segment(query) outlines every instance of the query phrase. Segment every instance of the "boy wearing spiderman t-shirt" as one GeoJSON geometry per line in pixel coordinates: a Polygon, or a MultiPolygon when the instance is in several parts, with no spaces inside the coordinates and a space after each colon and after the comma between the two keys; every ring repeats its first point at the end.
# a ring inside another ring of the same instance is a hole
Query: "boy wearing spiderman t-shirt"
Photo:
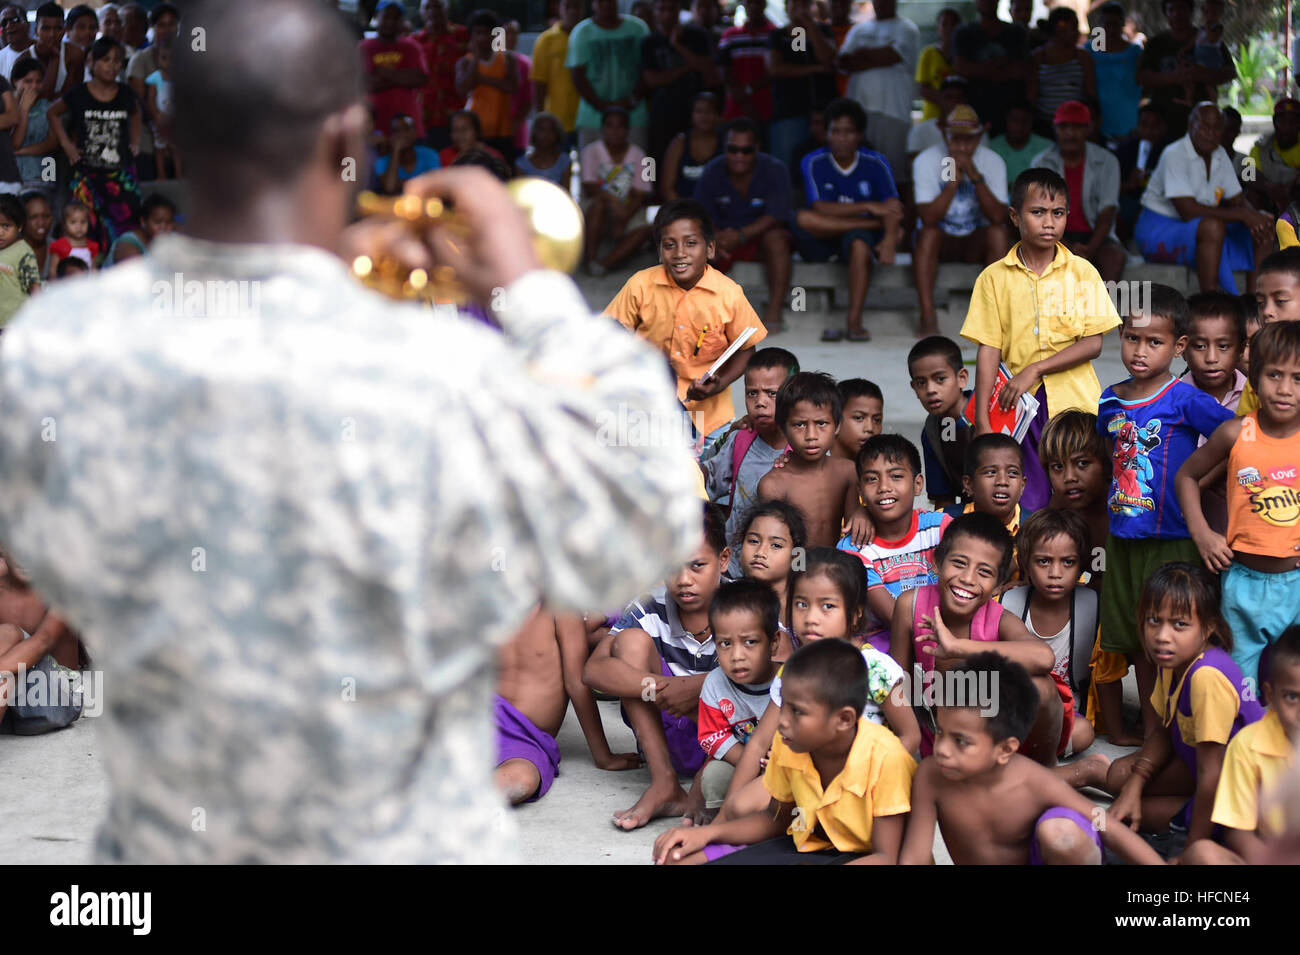
{"type": "Polygon", "coordinates": [[[1125,654],[1136,669],[1146,728],[1152,729],[1156,715],[1148,703],[1155,683],[1155,668],[1142,650],[1136,625],[1138,601],[1145,581],[1162,565],[1182,561],[1198,565],[1202,560],[1191,537],[1175,490],[1175,472],[1196,449],[1199,437],[1208,436],[1233,415],[1212,397],[1170,374],[1171,363],[1186,347],[1190,320],[1187,302],[1174,288],[1153,284],[1143,310],[1124,316],[1121,331],[1121,358],[1131,377],[1103,391],[1097,417],[1097,431],[1111,442],[1113,475],[1108,500],[1111,529],[1105,544],[1107,567],[1100,608],[1101,646],[1103,651],[1125,654]]]}

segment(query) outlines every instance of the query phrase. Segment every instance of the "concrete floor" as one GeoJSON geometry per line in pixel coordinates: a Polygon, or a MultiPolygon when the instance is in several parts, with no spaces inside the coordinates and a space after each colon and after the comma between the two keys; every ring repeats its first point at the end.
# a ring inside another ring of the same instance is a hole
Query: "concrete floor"
{"type": "MultiPolygon", "coordinates": [[[[22,864],[83,863],[88,860],[94,832],[107,804],[107,787],[96,753],[96,720],[84,719],[69,729],[47,736],[31,738],[0,736],[0,831],[6,835],[5,861],[22,864]]],[[[645,769],[619,773],[602,772],[594,768],[572,711],[558,737],[563,759],[560,776],[547,797],[518,811],[524,861],[531,863],[603,863],[646,864],[655,836],[673,823],[662,819],[635,833],[624,833],[611,826],[610,813],[633,804],[650,779],[645,769]]],[[[885,394],[885,429],[918,439],[924,415],[908,386],[906,355],[914,341],[915,311],[870,312],[866,321],[877,339],[870,344],[823,344],[817,340],[826,324],[842,324],[842,314],[786,313],[790,330],[768,341],[796,352],[804,370],[824,370],[837,378],[866,377],[878,383],[885,394]]],[[[619,720],[617,704],[605,703],[600,708],[613,751],[634,751],[632,733],[619,720]]],[[[1096,369],[1103,386],[1124,378],[1116,335],[1110,335],[1096,369]]],[[[594,309],[602,308],[622,284],[618,280],[581,280],[594,309]]],[[[954,297],[949,310],[940,312],[942,331],[956,339],[966,304],[954,297]]],[[[1092,748],[1113,757],[1126,751],[1101,743],[1092,748]]],[[[1126,700],[1135,708],[1136,695],[1131,676],[1126,686],[1126,700]]],[[[739,382],[732,391],[737,409],[744,409],[739,382]]],[[[973,364],[974,346],[963,348],[973,364]]],[[[936,857],[948,862],[940,843],[936,857]]]]}

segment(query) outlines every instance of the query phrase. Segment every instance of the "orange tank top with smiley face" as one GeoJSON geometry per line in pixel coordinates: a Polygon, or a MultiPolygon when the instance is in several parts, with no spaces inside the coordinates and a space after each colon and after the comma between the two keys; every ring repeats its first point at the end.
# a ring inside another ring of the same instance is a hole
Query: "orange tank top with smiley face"
{"type": "Polygon", "coordinates": [[[1229,452],[1227,476],[1228,526],[1227,540],[1234,550],[1269,557],[1298,556],[1300,545],[1300,442],[1267,437],[1259,427],[1258,411],[1242,417],[1242,431],[1229,452]]]}

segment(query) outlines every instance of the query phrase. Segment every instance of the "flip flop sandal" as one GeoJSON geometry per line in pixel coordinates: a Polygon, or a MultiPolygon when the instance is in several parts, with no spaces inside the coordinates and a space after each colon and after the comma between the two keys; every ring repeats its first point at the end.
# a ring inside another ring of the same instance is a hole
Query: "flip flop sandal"
{"type": "Polygon", "coordinates": [[[820,340],[823,342],[840,342],[844,340],[845,336],[844,330],[836,328],[826,328],[823,333],[820,340]]]}
{"type": "Polygon", "coordinates": [[[847,333],[847,339],[851,342],[871,342],[871,333],[865,328],[861,330],[847,333]]]}

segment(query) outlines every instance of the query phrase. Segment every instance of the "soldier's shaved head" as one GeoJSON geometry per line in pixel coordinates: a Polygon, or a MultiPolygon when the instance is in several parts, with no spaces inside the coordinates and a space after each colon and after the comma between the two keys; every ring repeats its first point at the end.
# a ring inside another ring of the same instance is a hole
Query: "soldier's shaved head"
{"type": "Polygon", "coordinates": [[[225,177],[227,184],[281,184],[293,181],[314,158],[318,141],[327,118],[360,101],[361,89],[355,42],[336,15],[317,0],[207,0],[188,12],[174,48],[175,137],[194,176],[211,185],[225,177]]]}

